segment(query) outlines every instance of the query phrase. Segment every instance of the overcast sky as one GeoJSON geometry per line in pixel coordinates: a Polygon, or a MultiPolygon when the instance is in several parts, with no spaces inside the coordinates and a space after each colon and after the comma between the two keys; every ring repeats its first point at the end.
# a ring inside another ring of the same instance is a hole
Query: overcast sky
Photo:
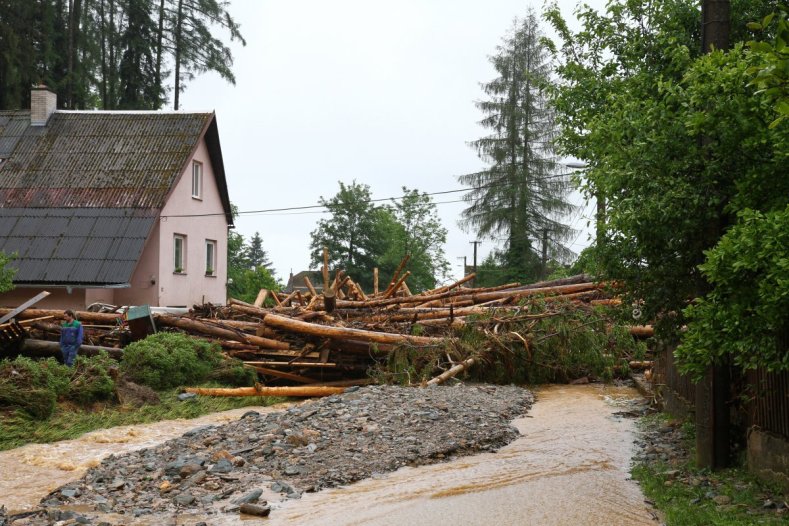
{"type": "MultiPolygon", "coordinates": [[[[374,198],[402,196],[401,186],[428,192],[462,189],[455,176],[479,170],[485,166],[466,143],[487,133],[476,123],[482,117],[474,102],[484,98],[479,85],[496,77],[488,59],[516,16],[524,16],[530,3],[512,0],[494,0],[306,1],[232,0],[230,10],[247,42],[246,48],[233,43],[235,87],[210,74],[195,78],[181,98],[182,110],[216,110],[230,199],[242,212],[318,204],[320,196],[329,198],[338,192],[338,181],[369,184],[374,198]]],[[[308,269],[310,233],[324,214],[313,211],[243,214],[236,220],[236,230],[247,238],[259,231],[278,278],[286,282],[289,273],[308,269]]],[[[465,204],[456,202],[462,193],[434,196],[443,224],[449,231],[445,253],[456,277],[462,275],[462,256],[471,264],[475,234],[462,232],[456,223],[465,204]]],[[[589,244],[587,222],[593,210],[591,204],[570,220],[573,226],[582,230],[571,247],[576,253],[589,244]]],[[[559,1],[565,17],[572,17],[575,0],[559,1]]],[[[479,262],[496,244],[486,238],[479,248],[479,262]]],[[[603,0],[586,2],[599,7],[603,0]]],[[[540,13],[543,5],[534,3],[534,8],[540,13]]]]}

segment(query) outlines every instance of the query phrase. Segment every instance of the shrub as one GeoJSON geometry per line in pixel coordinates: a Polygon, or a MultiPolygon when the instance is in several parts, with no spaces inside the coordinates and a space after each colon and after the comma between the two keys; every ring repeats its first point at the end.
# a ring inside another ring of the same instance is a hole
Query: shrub
{"type": "Polygon", "coordinates": [[[102,352],[98,355],[91,357],[78,356],[72,371],[71,378],[65,398],[83,404],[88,404],[100,400],[106,400],[114,394],[115,384],[109,372],[111,368],[117,365],[106,352],[102,352]]]}
{"type": "Polygon", "coordinates": [[[0,405],[21,408],[35,418],[46,419],[54,412],[58,400],[65,399],[86,405],[98,400],[110,398],[114,392],[114,383],[108,372],[115,362],[104,352],[97,356],[91,357],[78,356],[74,368],[60,364],[53,358],[38,361],[23,357],[18,357],[12,361],[4,361],[0,363],[0,405]]]}
{"type": "Polygon", "coordinates": [[[223,360],[218,346],[179,333],[159,333],[137,342],[135,342],[125,348],[121,367],[126,376],[133,381],[159,390],[202,381],[206,379],[211,371],[223,360]]]}
{"type": "Polygon", "coordinates": [[[256,370],[245,366],[240,360],[232,359],[222,361],[222,364],[208,375],[208,379],[216,381],[226,385],[235,386],[252,386],[257,382],[258,378],[256,370]]]}

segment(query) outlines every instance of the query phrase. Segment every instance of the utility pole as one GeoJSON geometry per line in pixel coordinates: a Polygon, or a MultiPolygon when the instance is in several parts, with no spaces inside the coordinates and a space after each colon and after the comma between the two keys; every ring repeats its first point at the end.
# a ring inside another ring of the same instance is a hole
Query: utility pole
{"type": "MultiPolygon", "coordinates": [[[[725,360],[721,363],[709,366],[703,378],[696,384],[695,403],[696,407],[695,418],[697,461],[697,466],[713,469],[725,468],[730,464],[729,438],[731,425],[729,415],[729,402],[731,398],[730,386],[731,382],[729,362],[725,360]]],[[[713,49],[724,50],[729,49],[730,21],[730,0],[702,0],[702,19],[701,36],[703,53],[710,53],[713,49]]],[[[722,230],[719,219],[709,222],[709,239],[718,239],[722,230]]],[[[708,136],[702,135],[699,142],[702,147],[711,141],[708,136]]]]}
{"type": "MultiPolygon", "coordinates": [[[[474,248],[473,255],[473,271],[476,275],[477,269],[477,246],[482,243],[481,242],[481,241],[476,240],[469,243],[473,244],[474,248]]],[[[472,287],[474,287],[476,283],[476,276],[472,281],[472,287]]]]}

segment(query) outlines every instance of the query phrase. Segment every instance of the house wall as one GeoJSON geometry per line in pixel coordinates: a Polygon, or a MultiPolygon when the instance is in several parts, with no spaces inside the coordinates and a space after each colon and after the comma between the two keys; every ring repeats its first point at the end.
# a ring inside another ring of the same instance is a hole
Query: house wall
{"type": "Polygon", "coordinates": [[[158,295],[158,306],[183,306],[188,307],[205,302],[224,304],[226,300],[227,260],[227,224],[205,141],[202,140],[193,159],[203,163],[203,188],[201,200],[191,198],[192,164],[191,159],[170,195],[161,215],[159,231],[158,295]],[[186,236],[186,256],[184,273],[175,274],[174,257],[174,237],[177,233],[186,236]],[[206,276],[206,240],[216,240],[216,268],[213,276],[206,276]],[[178,215],[192,215],[192,217],[173,217],[178,215]]]}
{"type": "Polygon", "coordinates": [[[84,310],[86,306],[86,290],[79,288],[73,288],[70,294],[66,288],[18,287],[10,291],[0,294],[0,306],[13,308],[18,306],[45,290],[51,294],[35,304],[30,308],[39,309],[64,309],[84,310]]]}
{"type": "Polygon", "coordinates": [[[158,293],[159,285],[160,228],[158,222],[152,229],[130,281],[130,288],[115,289],[115,305],[144,305],[159,306],[159,297],[158,293]]]}

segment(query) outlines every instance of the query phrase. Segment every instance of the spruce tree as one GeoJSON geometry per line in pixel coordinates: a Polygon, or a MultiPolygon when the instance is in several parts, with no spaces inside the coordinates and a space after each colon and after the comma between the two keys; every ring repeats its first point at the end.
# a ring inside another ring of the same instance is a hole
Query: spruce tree
{"type": "Polygon", "coordinates": [[[526,278],[534,263],[534,254],[540,254],[541,258],[565,260],[574,254],[562,244],[571,236],[571,229],[560,220],[575,209],[566,199],[569,188],[569,178],[562,171],[553,150],[553,141],[557,133],[553,111],[545,91],[549,87],[551,70],[548,51],[543,45],[537,17],[531,9],[525,18],[515,21],[513,28],[490,59],[499,77],[481,86],[489,98],[476,104],[485,115],[480,124],[490,130],[490,134],[471,143],[481,159],[491,164],[488,169],[458,177],[461,183],[473,187],[464,198],[471,205],[463,211],[460,226],[483,237],[505,241],[506,262],[514,266],[509,274],[526,278]]]}
{"type": "Polygon", "coordinates": [[[254,235],[250,240],[249,244],[245,249],[245,256],[250,266],[255,269],[264,268],[270,271],[272,263],[268,258],[267,252],[263,248],[263,241],[258,231],[254,235]]]}

